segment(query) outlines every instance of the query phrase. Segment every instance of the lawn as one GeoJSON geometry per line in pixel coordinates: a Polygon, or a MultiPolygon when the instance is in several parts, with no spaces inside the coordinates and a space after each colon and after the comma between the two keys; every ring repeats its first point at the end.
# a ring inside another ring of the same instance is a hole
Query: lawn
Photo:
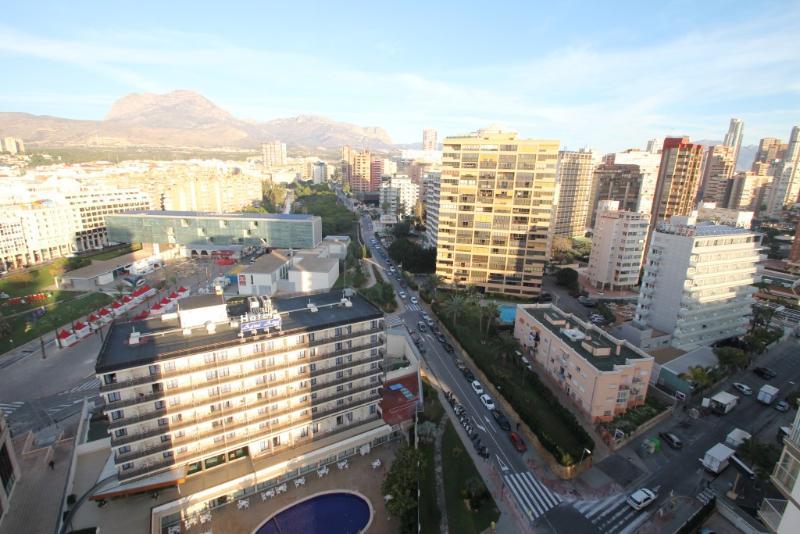
{"type": "Polygon", "coordinates": [[[438,508],[436,499],[435,476],[435,463],[434,456],[435,452],[434,443],[428,444],[420,444],[420,449],[425,459],[425,468],[422,472],[420,478],[420,497],[419,502],[420,512],[421,532],[435,534],[439,532],[439,527],[441,514],[438,508]]]}
{"type": "Polygon", "coordinates": [[[444,414],[444,409],[437,396],[437,392],[427,379],[423,378],[422,380],[424,403],[423,410],[424,418],[435,423],[438,423],[444,414]]]}
{"type": "Polygon", "coordinates": [[[486,376],[502,393],[506,400],[512,405],[519,416],[537,436],[544,447],[549,450],[557,461],[563,465],[572,465],[580,457],[584,448],[594,450],[594,441],[580,425],[574,415],[560,403],[558,399],[534,373],[526,371],[509,359],[503,357],[498,348],[503,346],[501,339],[495,335],[482,344],[476,308],[474,304],[467,305],[453,325],[453,314],[441,312],[438,303],[433,309],[486,376]]]}
{"type": "Polygon", "coordinates": [[[5,293],[12,297],[29,295],[42,292],[47,288],[53,286],[55,282],[54,277],[62,274],[68,270],[69,259],[65,258],[61,258],[52,262],[37,269],[25,272],[14,273],[0,279],[0,291],[5,293]]]}
{"type": "Polygon", "coordinates": [[[45,306],[47,311],[45,315],[33,322],[29,322],[29,314],[24,314],[7,319],[10,330],[10,336],[3,336],[0,340],[0,354],[45,334],[51,334],[58,328],[82,317],[111,302],[112,298],[104,293],[92,293],[87,295],[79,293],[60,292],[62,296],[67,295],[73,297],[68,300],[49,304],[45,306]]]}
{"type": "Polygon", "coordinates": [[[624,414],[618,416],[610,423],[607,426],[612,429],[617,428],[627,433],[631,433],[643,424],[664,411],[667,406],[648,395],[645,400],[645,404],[636,407],[629,410],[624,414]]]}
{"type": "Polygon", "coordinates": [[[472,477],[482,480],[474,464],[451,423],[447,422],[442,444],[443,462],[443,475],[447,507],[448,526],[451,532],[464,533],[480,533],[490,527],[492,521],[496,522],[499,517],[499,512],[489,492],[477,510],[469,511],[461,492],[472,477]]]}
{"type": "Polygon", "coordinates": [[[95,254],[90,254],[82,257],[89,258],[93,260],[98,260],[100,261],[113,259],[113,258],[137,251],[141,249],[141,244],[136,243],[122,246],[111,250],[102,251],[95,254]]]}

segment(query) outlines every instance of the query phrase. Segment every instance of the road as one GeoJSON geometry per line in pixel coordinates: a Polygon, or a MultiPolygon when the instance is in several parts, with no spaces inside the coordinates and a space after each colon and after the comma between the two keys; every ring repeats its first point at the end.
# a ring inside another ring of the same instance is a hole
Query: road
{"type": "MultiPolygon", "coordinates": [[[[435,379],[447,390],[452,392],[465,409],[480,437],[481,442],[489,449],[492,470],[502,482],[503,492],[512,496],[522,514],[533,526],[549,510],[559,505],[564,498],[542,484],[527,467],[524,456],[514,449],[506,432],[500,429],[456,366],[455,357],[447,353],[431,332],[427,329],[421,334],[427,342],[424,360],[435,379]]],[[[399,299],[401,303],[398,312],[389,315],[386,321],[388,327],[405,324],[410,330],[418,329],[417,323],[422,320],[422,313],[427,310],[415,291],[400,286],[399,276],[393,274],[386,259],[385,250],[376,248],[372,241],[374,235],[371,221],[368,216],[361,219],[363,236],[373,255],[372,261],[384,272],[384,277],[393,284],[396,293],[405,292],[407,299],[399,299]],[[416,304],[411,302],[411,296],[418,300],[416,304]]],[[[471,448],[472,444],[460,427],[456,424],[465,446],[471,448]]]]}

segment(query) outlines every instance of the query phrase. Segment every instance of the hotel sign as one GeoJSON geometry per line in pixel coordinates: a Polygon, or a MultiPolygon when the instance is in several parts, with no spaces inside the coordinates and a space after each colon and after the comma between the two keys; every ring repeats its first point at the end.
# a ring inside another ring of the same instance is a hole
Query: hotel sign
{"type": "Polygon", "coordinates": [[[240,332],[245,334],[251,332],[255,334],[260,330],[266,333],[271,329],[280,329],[282,321],[280,315],[252,314],[246,314],[241,317],[240,324],[240,332]]]}

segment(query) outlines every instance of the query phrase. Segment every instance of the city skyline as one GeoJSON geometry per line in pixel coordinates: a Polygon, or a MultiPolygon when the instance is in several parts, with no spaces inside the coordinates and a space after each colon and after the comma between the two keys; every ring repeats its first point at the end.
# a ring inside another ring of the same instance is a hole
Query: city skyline
{"type": "Polygon", "coordinates": [[[10,74],[0,94],[0,109],[83,119],[102,119],[113,101],[130,92],[166,92],[176,89],[194,89],[237,116],[255,120],[309,114],[386,129],[395,143],[419,142],[421,128],[436,128],[442,137],[470,132],[497,121],[527,137],[555,138],[568,150],[585,146],[607,151],[642,145],[651,137],[687,135],[694,139],[722,140],[731,116],[745,121],[743,145],[757,144],[759,137],[785,137],[800,114],[796,99],[800,84],[800,56],[793,29],[800,18],[800,9],[786,1],[723,10],[718,2],[700,6],[677,3],[662,6],[648,18],[632,5],[612,13],[570,5],[547,10],[519,9],[511,20],[449,6],[408,6],[398,13],[377,9],[359,12],[366,23],[354,34],[333,31],[352,15],[353,8],[271,6],[267,8],[232,8],[226,13],[189,12],[186,5],[159,6],[160,21],[182,20],[182,30],[166,22],[152,24],[152,8],[131,13],[98,9],[52,6],[46,18],[19,3],[6,8],[10,24],[0,25],[0,66],[10,74]],[[463,35],[500,31],[504,39],[464,39],[463,35]],[[313,10],[320,24],[283,24],[279,21],[302,20],[313,10]],[[681,17],[681,32],[674,31],[677,17],[681,17]],[[386,30],[403,27],[402,36],[386,30]]]}

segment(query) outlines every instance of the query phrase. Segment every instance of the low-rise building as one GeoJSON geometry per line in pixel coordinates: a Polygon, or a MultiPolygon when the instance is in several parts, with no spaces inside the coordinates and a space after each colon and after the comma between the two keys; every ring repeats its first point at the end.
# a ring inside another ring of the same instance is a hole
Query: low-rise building
{"type": "Polygon", "coordinates": [[[644,403],[653,366],[653,358],[627,341],[614,338],[597,326],[587,323],[551,304],[521,305],[517,306],[514,335],[523,347],[525,354],[532,358],[538,368],[560,387],[563,392],[576,403],[587,418],[593,422],[608,421],[634,407],[644,403]]]}

